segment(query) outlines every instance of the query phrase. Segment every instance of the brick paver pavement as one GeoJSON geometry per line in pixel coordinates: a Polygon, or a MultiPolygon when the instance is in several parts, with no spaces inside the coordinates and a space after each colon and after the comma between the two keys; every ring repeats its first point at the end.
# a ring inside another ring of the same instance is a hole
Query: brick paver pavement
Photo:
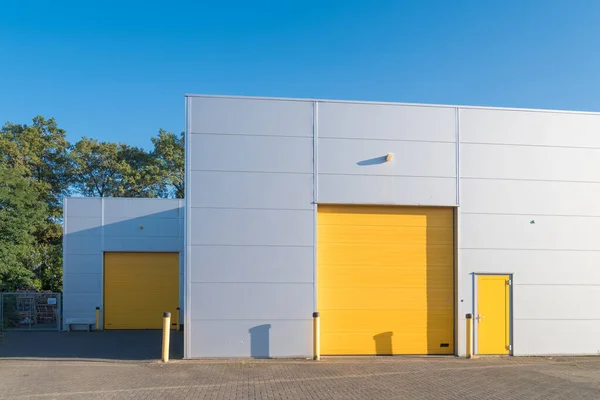
{"type": "Polygon", "coordinates": [[[382,357],[378,358],[341,358],[325,359],[319,362],[298,360],[194,361],[178,361],[167,364],[145,361],[82,360],[78,359],[26,360],[7,359],[0,361],[0,399],[7,399],[387,399],[417,399],[421,400],[466,399],[600,399],[600,358],[490,358],[471,360],[455,358],[382,357]]]}

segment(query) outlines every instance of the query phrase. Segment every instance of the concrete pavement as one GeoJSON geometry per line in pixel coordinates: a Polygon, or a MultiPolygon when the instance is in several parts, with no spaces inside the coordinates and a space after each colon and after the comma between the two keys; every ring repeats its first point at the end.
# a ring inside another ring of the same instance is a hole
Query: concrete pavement
{"type": "Polygon", "coordinates": [[[128,361],[60,359],[40,360],[0,360],[0,399],[387,399],[443,400],[448,399],[600,399],[600,357],[580,358],[489,358],[470,360],[448,357],[375,357],[371,358],[332,358],[319,361],[289,360],[176,361],[167,365],[153,361],[128,361]]]}

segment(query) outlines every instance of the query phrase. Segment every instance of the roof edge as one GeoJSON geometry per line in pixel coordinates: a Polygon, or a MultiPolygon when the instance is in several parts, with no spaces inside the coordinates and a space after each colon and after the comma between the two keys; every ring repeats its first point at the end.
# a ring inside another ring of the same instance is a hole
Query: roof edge
{"type": "Polygon", "coordinates": [[[308,98],[277,97],[261,96],[224,95],[204,94],[191,94],[187,93],[183,96],[190,98],[206,98],[229,99],[267,100],[306,102],[340,103],[351,104],[384,105],[403,106],[429,107],[463,109],[476,109],[487,110],[510,111],[531,112],[552,113],[574,114],[595,115],[600,115],[600,111],[588,111],[549,109],[524,108],[510,107],[479,106],[467,105],[436,104],[424,103],[390,102],[358,100],[344,100],[330,99],[308,98]]]}

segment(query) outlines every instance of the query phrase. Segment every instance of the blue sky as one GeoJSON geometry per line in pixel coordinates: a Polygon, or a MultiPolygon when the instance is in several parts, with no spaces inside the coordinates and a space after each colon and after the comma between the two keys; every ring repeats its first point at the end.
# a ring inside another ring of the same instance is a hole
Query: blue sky
{"type": "Polygon", "coordinates": [[[150,138],[160,128],[178,132],[183,129],[184,93],[223,94],[459,104],[600,111],[600,0],[515,0],[491,1],[471,0],[385,0],[190,1],[51,1],[1,0],[0,5],[0,122],[28,123],[34,115],[54,116],[73,142],[83,136],[150,147],[150,138]]]}

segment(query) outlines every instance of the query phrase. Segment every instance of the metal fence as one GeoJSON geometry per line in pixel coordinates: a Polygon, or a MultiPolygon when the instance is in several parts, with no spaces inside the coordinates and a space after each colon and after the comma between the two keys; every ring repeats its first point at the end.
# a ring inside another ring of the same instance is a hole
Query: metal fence
{"type": "Polygon", "coordinates": [[[13,330],[60,330],[61,312],[61,293],[39,292],[12,292],[10,293],[2,293],[0,300],[0,326],[4,331],[13,330]]]}

